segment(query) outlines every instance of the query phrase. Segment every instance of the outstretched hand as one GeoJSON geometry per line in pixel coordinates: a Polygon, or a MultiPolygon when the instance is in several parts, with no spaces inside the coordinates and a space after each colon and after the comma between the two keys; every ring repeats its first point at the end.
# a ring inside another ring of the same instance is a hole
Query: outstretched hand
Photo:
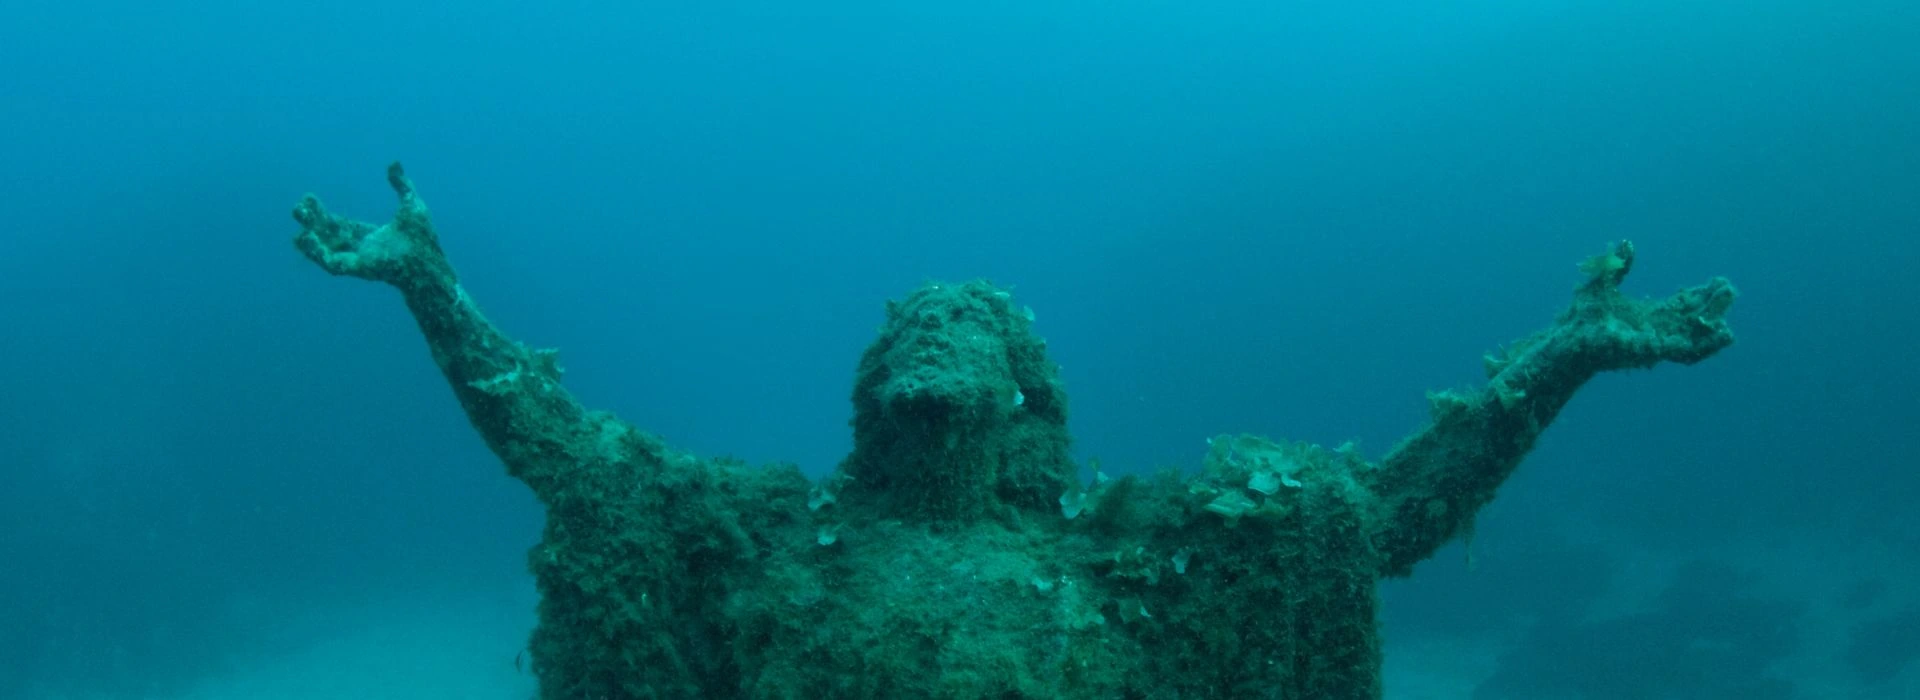
{"type": "Polygon", "coordinates": [[[291,215],[303,228],[293,241],[298,250],[329,273],[396,284],[410,272],[436,267],[444,260],[424,205],[416,195],[398,162],[388,166],[388,180],[400,201],[400,208],[392,222],[378,226],[345,218],[329,212],[315,195],[307,194],[294,209],[291,215]]]}
{"type": "Polygon", "coordinates": [[[1590,259],[1581,266],[1589,278],[1577,294],[1566,320],[1584,332],[1579,335],[1607,368],[1645,367],[1665,361],[1693,365],[1732,344],[1734,337],[1725,317],[1738,293],[1727,279],[1718,277],[1678,292],[1662,300],[1627,299],[1617,288],[1632,267],[1634,252],[1631,242],[1621,241],[1607,253],[1590,259]]]}

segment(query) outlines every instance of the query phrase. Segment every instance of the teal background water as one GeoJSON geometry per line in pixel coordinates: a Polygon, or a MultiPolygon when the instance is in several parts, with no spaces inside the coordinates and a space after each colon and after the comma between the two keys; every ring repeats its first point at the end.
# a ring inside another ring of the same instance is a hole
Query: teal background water
{"type": "Polygon", "coordinates": [[[533,682],[511,666],[532,616],[523,558],[542,516],[469,431],[391,291],[325,277],[293,253],[288,208],[307,190],[363,220],[391,212],[380,169],[402,158],[431,204],[451,255],[494,320],[532,344],[561,347],[577,394],[687,449],[827,471],[847,448],[851,368],[892,298],[927,280],[994,279],[1032,306],[1068,383],[1078,455],[1119,473],[1196,463],[1210,434],[1243,431],[1384,450],[1424,418],[1423,390],[1476,382],[1481,353],[1547,322],[1578,278],[1572,263],[1625,236],[1642,254],[1629,287],[1652,296],[1718,273],[1740,285],[1735,348],[1701,366],[1605,377],[1586,390],[1481,520],[1475,537],[1386,588],[1389,697],[1910,697],[1920,685],[1920,516],[1914,516],[1920,184],[1920,6],[1905,2],[1059,3],[382,3],[166,5],[13,0],[0,6],[0,314],[0,697],[526,697],[533,682]]]}

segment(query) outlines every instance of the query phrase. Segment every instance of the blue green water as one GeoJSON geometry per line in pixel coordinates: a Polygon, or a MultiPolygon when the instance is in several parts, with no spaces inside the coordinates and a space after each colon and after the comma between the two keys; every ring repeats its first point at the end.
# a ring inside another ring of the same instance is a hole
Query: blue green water
{"type": "Polygon", "coordinates": [[[1208,435],[1246,431],[1383,450],[1424,418],[1423,390],[1476,382],[1482,353],[1548,322],[1578,278],[1573,262],[1631,237],[1641,256],[1629,288],[1651,296],[1719,274],[1741,286],[1736,346],[1703,366],[1606,377],[1585,390],[1481,520],[1474,536],[1385,590],[1389,698],[1920,698],[1920,476],[1913,470],[1920,374],[1913,274],[1920,260],[1920,6],[1905,2],[1347,3],[682,3],[140,4],[12,0],[0,6],[0,315],[0,698],[527,697],[533,680],[513,667],[532,614],[524,558],[542,514],[471,433],[390,291],[328,279],[294,254],[287,210],[307,190],[362,220],[391,211],[381,168],[401,158],[429,201],[467,285],[501,326],[534,344],[562,347],[576,394],[688,449],[827,471],[847,450],[851,369],[892,298],[929,279],[993,278],[1030,304],[1068,383],[1078,454],[1118,473],[1197,463],[1208,435]]]}

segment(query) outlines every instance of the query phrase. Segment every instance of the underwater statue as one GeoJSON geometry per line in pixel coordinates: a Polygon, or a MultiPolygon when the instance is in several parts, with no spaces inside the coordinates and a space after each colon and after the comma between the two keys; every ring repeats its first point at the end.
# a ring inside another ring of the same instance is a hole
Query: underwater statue
{"type": "Polygon", "coordinates": [[[390,223],[375,225],[336,216],[309,194],[294,210],[297,249],[329,273],[383,282],[398,289],[470,422],[512,476],[530,486],[547,511],[543,537],[528,555],[541,600],[528,649],[543,699],[653,698],[1380,698],[1377,581],[1402,575],[1466,528],[1577,390],[1599,372],[1704,360],[1733,342],[1725,317],[1736,291],[1718,278],[1658,300],[1629,299],[1617,289],[1636,259],[1624,241],[1586,262],[1571,304],[1551,325],[1484,358],[1488,380],[1482,389],[1429,393],[1432,421],[1374,462],[1347,446],[1331,449],[1252,436],[1215,437],[1198,473],[1082,480],[1069,454],[1065,393],[1028,313],[990,283],[928,285],[887,306],[885,325],[858,363],[852,398],[855,447],[832,475],[813,483],[792,466],[759,467],[689,455],[605,412],[583,408],[563,386],[554,351],[528,348],[488,322],[445,256],[421,197],[396,163],[387,174],[401,206],[390,223]]]}

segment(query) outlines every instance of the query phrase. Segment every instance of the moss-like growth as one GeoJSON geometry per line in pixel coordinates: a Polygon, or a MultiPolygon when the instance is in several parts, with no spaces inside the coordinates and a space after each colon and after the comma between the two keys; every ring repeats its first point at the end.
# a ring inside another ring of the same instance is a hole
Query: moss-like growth
{"type": "Polygon", "coordinates": [[[1129,475],[1097,486],[1092,496],[1095,505],[1087,517],[1086,527],[1097,533],[1112,535],[1138,530],[1142,524],[1139,509],[1139,489],[1142,479],[1129,475]]]}
{"type": "Polygon", "coordinates": [[[1554,325],[1487,359],[1488,387],[1432,394],[1433,420],[1373,465],[1354,452],[1247,436],[1216,437],[1198,473],[1103,481],[1083,492],[1069,458],[1065,394],[1027,313],[990,284],[931,285],[888,307],[886,326],[859,363],[853,396],[855,448],[833,477],[811,485],[791,465],[762,468],[686,455],[606,414],[584,409],[563,386],[553,353],[528,349],[493,327],[460,285],[412,185],[396,165],[388,172],[402,209],[381,227],[335,217],[310,196],[296,208],[298,249],[328,272],[389,283],[400,291],[470,422],[514,477],[526,482],[547,508],[547,526],[529,561],[542,597],[530,649],[544,698],[1269,698],[1368,699],[1381,697],[1375,585],[1382,576],[1401,575],[1464,529],[1580,385],[1605,370],[1700,361],[1732,343],[1723,317],[1734,295],[1721,279],[1657,301],[1627,299],[1617,291],[1634,251],[1623,243],[1586,268],[1590,277],[1554,325]]]}
{"type": "Polygon", "coordinates": [[[1065,395],[1055,365],[1047,358],[1044,341],[1033,333],[1030,315],[1015,305],[1009,292],[982,281],[956,285],[931,284],[888,306],[886,323],[859,363],[853,397],[855,449],[841,467],[850,479],[846,495],[874,504],[883,514],[959,522],[1006,515],[1007,508],[1037,513],[1057,510],[1059,497],[1070,483],[1075,469],[1068,456],[1065,395]]]}

